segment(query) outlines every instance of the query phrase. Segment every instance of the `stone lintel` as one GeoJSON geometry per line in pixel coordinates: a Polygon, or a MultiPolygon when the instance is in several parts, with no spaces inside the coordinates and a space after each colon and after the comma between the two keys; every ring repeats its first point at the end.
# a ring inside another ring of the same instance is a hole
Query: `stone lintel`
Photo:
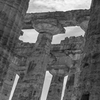
{"type": "Polygon", "coordinates": [[[66,67],[66,66],[62,68],[56,68],[58,67],[54,68],[51,67],[46,70],[50,70],[48,71],[53,75],[65,76],[68,75],[69,71],[69,67],[66,67]]]}
{"type": "Polygon", "coordinates": [[[37,13],[27,13],[25,17],[24,22],[23,29],[34,29],[33,25],[32,24],[32,20],[47,19],[57,19],[58,20],[60,24],[62,24],[63,27],[76,26],[80,26],[84,31],[84,27],[83,22],[88,21],[89,21],[90,17],[90,10],[84,9],[79,10],[81,9],[77,10],[73,10],[64,12],[61,11],[53,12],[37,13]],[[82,22],[82,26],[81,24],[82,22]]]}

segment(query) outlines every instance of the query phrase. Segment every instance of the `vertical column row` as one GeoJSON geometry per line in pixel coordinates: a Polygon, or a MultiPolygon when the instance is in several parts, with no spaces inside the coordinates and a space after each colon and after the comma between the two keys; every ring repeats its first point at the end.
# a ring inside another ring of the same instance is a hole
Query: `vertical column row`
{"type": "Polygon", "coordinates": [[[82,53],[81,55],[81,51],[78,51],[78,53],[76,52],[77,53],[73,55],[74,54],[70,54],[74,56],[71,57],[71,58],[73,62],[73,65],[71,69],[70,67],[70,71],[68,75],[68,79],[67,82],[64,96],[63,100],[77,100],[77,99],[79,96],[80,92],[78,92],[79,80],[80,70],[80,66],[83,55],[82,53]]]}
{"type": "Polygon", "coordinates": [[[1,30],[0,34],[1,32],[0,36],[1,34],[0,39],[0,45],[7,49],[9,51],[12,47],[12,46],[15,41],[14,42],[14,37],[19,36],[16,34],[19,34],[21,30],[22,26],[22,22],[24,18],[28,5],[29,0],[19,0],[21,1],[17,0],[11,0],[13,1],[9,0],[3,0],[5,1],[0,0],[0,14],[1,12],[0,16],[1,14],[0,19],[0,32],[1,30]]]}

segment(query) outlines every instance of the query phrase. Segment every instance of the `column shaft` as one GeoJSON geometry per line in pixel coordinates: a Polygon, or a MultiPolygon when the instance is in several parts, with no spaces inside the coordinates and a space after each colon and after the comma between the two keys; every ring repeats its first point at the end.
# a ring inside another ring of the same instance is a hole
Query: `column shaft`
{"type": "Polygon", "coordinates": [[[47,99],[48,100],[61,100],[62,91],[63,87],[64,76],[54,75],[52,79],[51,83],[48,94],[47,99]]]}
{"type": "Polygon", "coordinates": [[[8,50],[8,51],[11,50],[12,50],[13,46],[13,45],[16,41],[15,42],[15,37],[17,37],[21,30],[22,26],[22,22],[24,19],[25,14],[28,7],[28,4],[29,0],[19,0],[21,1],[17,0],[11,0],[13,1],[9,0],[0,0],[0,47],[2,47],[8,50]]]}
{"type": "Polygon", "coordinates": [[[100,1],[98,0],[92,0],[92,3],[90,11],[90,19],[87,31],[85,35],[85,39],[86,43],[85,41],[84,53],[85,55],[83,59],[81,65],[83,66],[81,66],[80,83],[79,90],[81,94],[79,100],[99,100],[100,98],[100,27],[99,29],[100,25],[100,1]]]}
{"type": "Polygon", "coordinates": [[[74,88],[74,84],[75,74],[71,73],[69,73],[69,74],[66,86],[63,100],[73,100],[71,99],[72,97],[72,93],[74,88]]]}
{"type": "Polygon", "coordinates": [[[9,59],[11,55],[9,55],[13,52],[16,42],[16,41],[21,31],[22,25],[23,20],[27,9],[28,8],[28,4],[29,0],[0,0],[0,92],[1,90],[0,94],[0,98],[1,98],[0,100],[4,100],[8,100],[8,95],[11,89],[9,83],[12,83],[13,80],[10,80],[9,77],[8,77],[11,72],[9,71],[7,72],[8,68],[10,67],[9,63],[9,59]],[[5,81],[4,83],[4,79],[6,79],[5,81]],[[7,78],[6,76],[8,74],[7,78]]]}

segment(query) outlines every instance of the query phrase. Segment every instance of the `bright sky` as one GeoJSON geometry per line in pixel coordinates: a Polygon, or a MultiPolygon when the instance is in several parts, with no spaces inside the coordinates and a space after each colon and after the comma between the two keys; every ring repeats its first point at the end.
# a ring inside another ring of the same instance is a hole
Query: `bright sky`
{"type": "Polygon", "coordinates": [[[29,12],[34,12],[32,13],[36,12],[40,12],[55,11],[66,11],[74,9],[89,9],[90,7],[91,0],[30,0],[30,5],[28,11],[29,12]]]}
{"type": "MultiPolygon", "coordinates": [[[[90,8],[91,0],[30,0],[29,9],[28,8],[28,13],[42,12],[55,11],[65,11],[79,9],[88,9],[90,8]]],[[[81,27],[66,27],[68,28],[64,28],[66,29],[66,33],[62,35],[57,35],[53,37],[53,39],[52,43],[60,43],[61,40],[64,40],[65,37],[75,36],[84,35],[84,31],[81,29],[79,28],[81,27]]],[[[36,42],[36,39],[38,35],[38,31],[37,33],[34,29],[30,30],[24,30],[24,35],[19,38],[25,42],[32,42],[30,43],[36,42]]],[[[48,84],[50,84],[50,81],[52,76],[49,76],[51,75],[47,72],[44,85],[46,87],[44,87],[42,95],[41,100],[46,100],[46,96],[45,93],[47,93],[48,89],[47,91],[48,87],[48,84]]],[[[64,82],[64,87],[66,83],[67,82],[64,82]]],[[[63,91],[64,93],[64,89],[63,87],[63,91]]]]}

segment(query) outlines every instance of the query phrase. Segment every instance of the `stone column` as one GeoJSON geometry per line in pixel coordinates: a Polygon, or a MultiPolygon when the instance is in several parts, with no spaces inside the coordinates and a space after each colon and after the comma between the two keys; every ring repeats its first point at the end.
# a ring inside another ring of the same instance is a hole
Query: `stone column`
{"type": "Polygon", "coordinates": [[[27,69],[25,77],[23,80],[22,88],[22,92],[20,94],[18,98],[18,100],[40,100],[40,98],[43,86],[45,75],[46,70],[49,58],[50,48],[53,35],[59,34],[60,33],[64,33],[65,31],[63,27],[54,19],[45,20],[41,19],[43,20],[37,20],[33,21],[33,25],[36,30],[40,33],[38,37],[34,48],[33,47],[32,53],[28,59],[27,65],[27,69]]]}
{"type": "Polygon", "coordinates": [[[99,29],[100,25],[100,1],[98,0],[92,0],[92,3],[90,11],[90,20],[89,22],[87,31],[85,37],[85,39],[86,43],[85,41],[84,53],[85,55],[82,61],[81,66],[81,72],[80,76],[79,80],[80,78],[80,83],[79,90],[81,94],[79,100],[99,100],[100,98],[100,27],[99,29]]]}
{"type": "Polygon", "coordinates": [[[82,57],[82,52],[79,50],[75,50],[75,54],[69,54],[69,56],[72,60],[73,61],[73,65],[70,69],[68,76],[66,87],[64,96],[63,100],[78,100],[76,99],[77,97],[77,92],[79,91],[77,91],[79,83],[80,68],[80,65],[82,57]]]}
{"type": "Polygon", "coordinates": [[[75,74],[70,70],[68,77],[66,86],[63,100],[72,100],[71,97],[72,97],[72,93],[74,86],[75,74]]]}
{"type": "Polygon", "coordinates": [[[57,69],[53,69],[48,71],[54,76],[52,78],[50,87],[48,92],[47,99],[48,100],[61,100],[62,91],[63,87],[63,83],[65,75],[66,75],[64,69],[59,69],[55,70],[57,69]]]}
{"type": "Polygon", "coordinates": [[[18,68],[17,57],[13,57],[11,59],[10,57],[10,62],[9,66],[11,67],[8,68],[7,75],[5,78],[3,85],[0,92],[0,96],[1,100],[8,100],[11,92],[12,88],[15,78],[15,77],[17,73],[16,74],[16,70],[17,66],[18,68]]]}
{"type": "Polygon", "coordinates": [[[65,51],[64,51],[71,60],[70,64],[70,68],[69,66],[70,70],[68,76],[68,80],[66,84],[66,87],[64,96],[63,100],[77,100],[79,99],[76,99],[77,95],[78,88],[79,82],[80,70],[81,62],[83,54],[83,50],[84,38],[81,36],[77,37],[73,37],[67,38],[63,41],[61,42],[63,46],[65,51]]]}
{"type": "MultiPolygon", "coordinates": [[[[21,92],[22,88],[21,87],[23,84],[23,79],[25,75],[27,68],[26,64],[27,60],[28,59],[24,56],[18,56],[18,63],[17,67],[14,72],[20,76],[15,90],[13,95],[12,100],[18,100],[18,97],[21,92]]],[[[15,68],[15,67],[14,66],[14,68],[15,68]]]]}
{"type": "MultiPolygon", "coordinates": [[[[4,78],[5,80],[6,78],[6,74],[8,74],[12,72],[7,71],[9,67],[9,59],[11,55],[12,51],[13,52],[16,42],[17,39],[21,31],[22,25],[23,20],[27,9],[28,8],[28,4],[29,0],[0,0],[0,100],[6,100],[4,99],[8,100],[9,88],[8,84],[13,82],[14,77],[12,80],[8,79],[8,81],[4,82],[4,78]]],[[[7,76],[8,78],[9,76],[9,75],[7,76]]]]}
{"type": "Polygon", "coordinates": [[[2,48],[8,51],[13,51],[13,47],[16,42],[15,40],[17,36],[18,38],[18,34],[20,34],[22,26],[22,22],[24,19],[25,14],[28,7],[28,4],[29,0],[11,0],[13,1],[9,0],[0,0],[0,48],[2,48]]]}

